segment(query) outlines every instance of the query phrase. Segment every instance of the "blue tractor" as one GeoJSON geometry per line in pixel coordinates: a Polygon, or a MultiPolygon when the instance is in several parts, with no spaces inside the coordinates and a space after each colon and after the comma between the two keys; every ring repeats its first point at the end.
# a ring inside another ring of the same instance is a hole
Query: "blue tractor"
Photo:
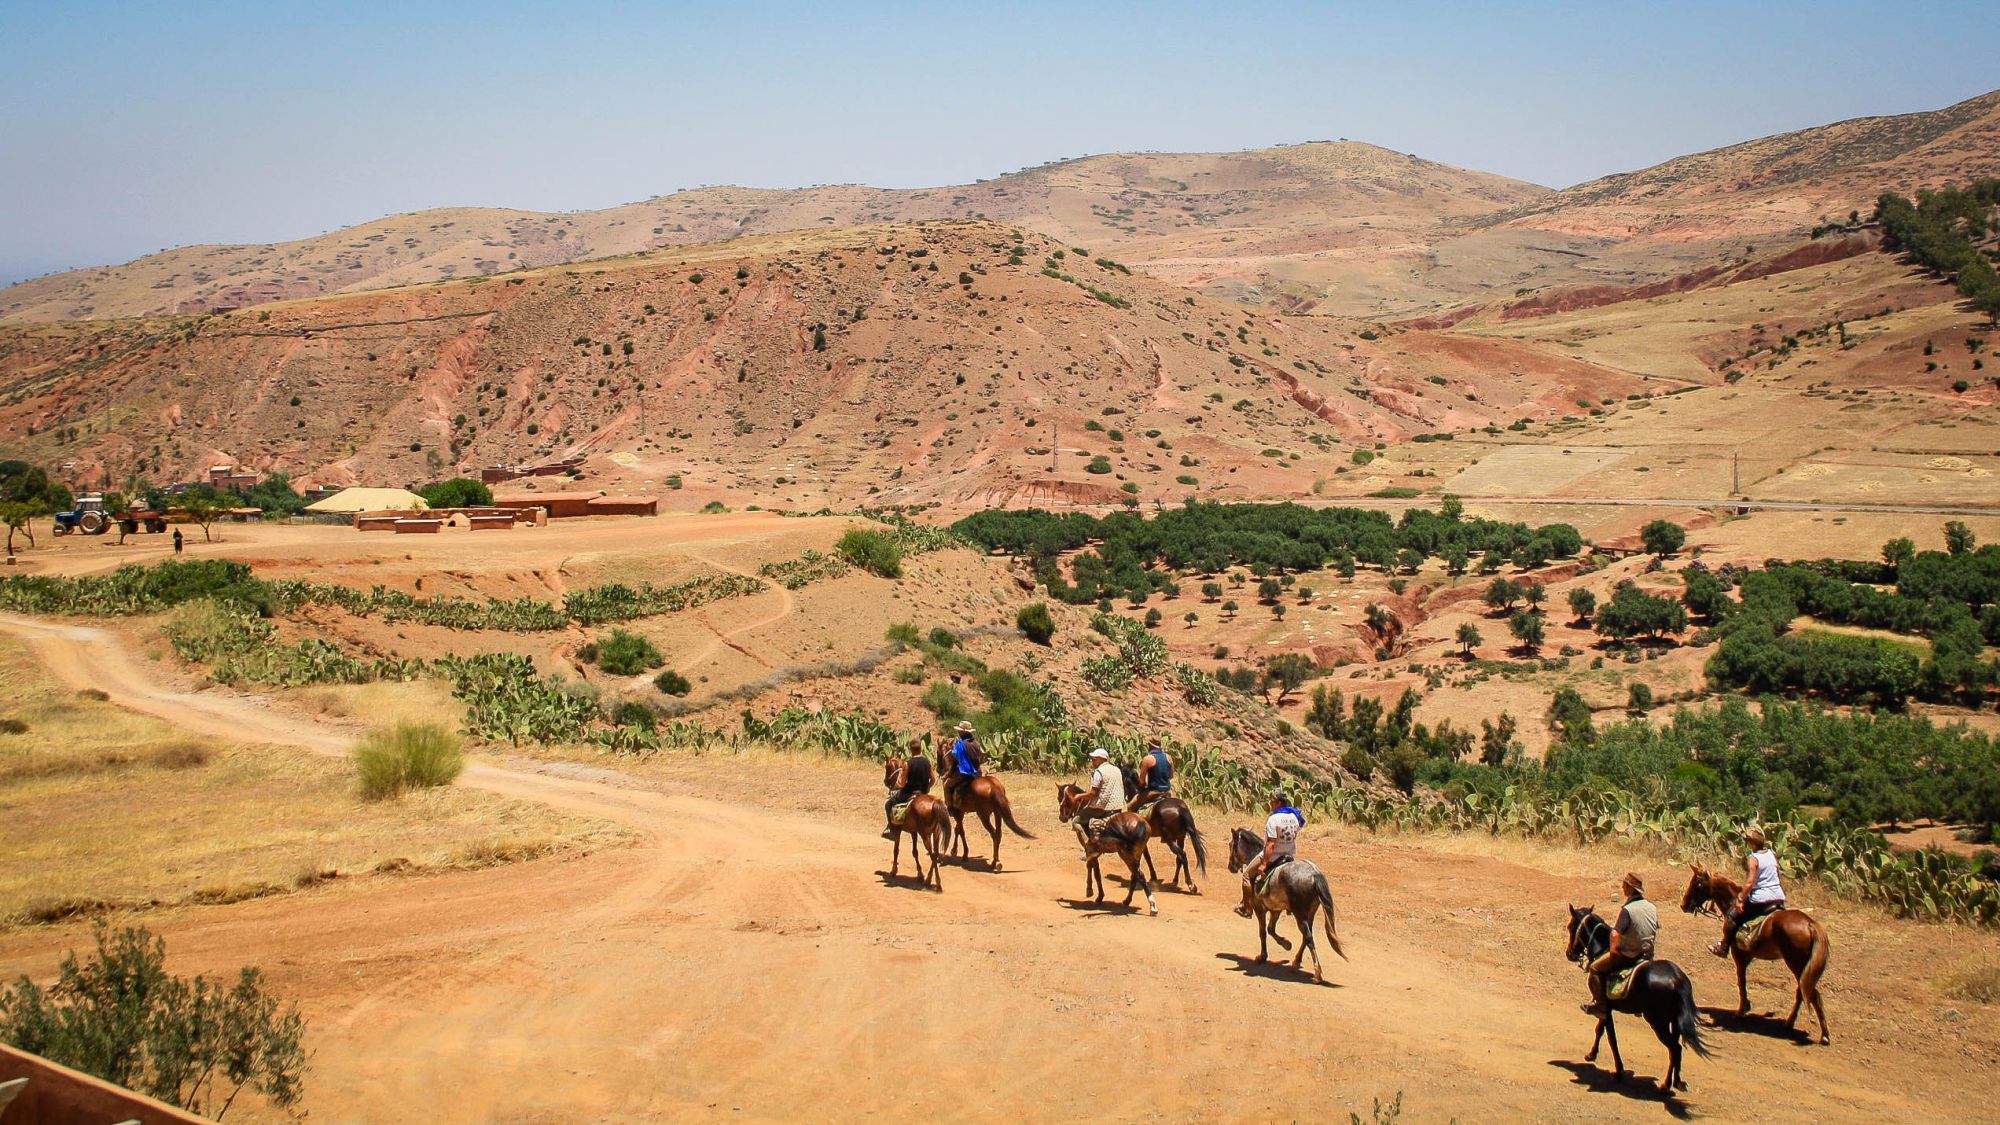
{"type": "Polygon", "coordinates": [[[89,535],[104,534],[112,524],[111,515],[105,510],[102,495],[93,493],[79,497],[73,510],[55,513],[53,532],[58,536],[74,533],[89,535]]]}

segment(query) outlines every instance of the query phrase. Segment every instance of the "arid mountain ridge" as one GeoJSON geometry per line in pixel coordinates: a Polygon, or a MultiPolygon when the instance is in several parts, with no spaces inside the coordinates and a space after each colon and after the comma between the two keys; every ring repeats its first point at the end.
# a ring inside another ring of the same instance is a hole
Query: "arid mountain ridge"
{"type": "Polygon", "coordinates": [[[1932,112],[1864,118],[1763,138],[1556,191],[1350,141],[1318,142],[1233,153],[1104,155],[1059,162],[964,186],[905,190],[846,185],[784,190],[707,187],[604,210],[553,214],[485,208],[444,208],[397,216],[285,244],[181,247],[121,265],[51,275],[0,290],[0,322],[39,322],[174,314],[471,277],[760,234],[940,219],[982,219],[1020,227],[1115,258],[1154,276],[1213,296],[1358,317],[1396,317],[1571,285],[1641,285],[1714,264],[1871,205],[1876,195],[2000,173],[2000,91],[1932,112]]]}

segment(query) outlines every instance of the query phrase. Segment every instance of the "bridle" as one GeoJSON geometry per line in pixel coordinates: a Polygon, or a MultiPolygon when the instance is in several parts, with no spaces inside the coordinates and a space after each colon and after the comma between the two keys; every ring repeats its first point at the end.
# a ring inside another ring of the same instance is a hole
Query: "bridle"
{"type": "MultiPolygon", "coordinates": [[[[1601,927],[1609,932],[1609,923],[1593,912],[1589,912],[1576,919],[1573,924],[1571,939],[1577,951],[1573,958],[1579,966],[1587,966],[1595,957],[1592,948],[1592,938],[1596,927],[1601,927]]],[[[1609,948],[1608,938],[1605,947],[1609,948]]]]}
{"type": "Polygon", "coordinates": [[[1686,906],[1684,897],[1683,908],[1684,912],[1697,916],[1723,917],[1721,910],[1716,905],[1713,890],[1714,885],[1712,877],[1705,871],[1690,877],[1692,881],[1698,882],[1700,889],[1700,898],[1698,904],[1691,909],[1686,906]]]}

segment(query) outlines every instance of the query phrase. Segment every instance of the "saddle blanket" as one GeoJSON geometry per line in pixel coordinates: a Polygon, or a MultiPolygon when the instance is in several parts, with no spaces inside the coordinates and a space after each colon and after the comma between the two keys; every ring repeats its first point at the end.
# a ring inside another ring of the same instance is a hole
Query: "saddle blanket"
{"type": "Polygon", "coordinates": [[[890,821],[892,825],[901,826],[905,824],[910,807],[912,802],[904,802],[893,807],[890,814],[890,821]]]}
{"type": "Polygon", "coordinates": [[[1613,974],[1605,981],[1606,989],[1605,994],[1608,1000],[1615,1002],[1624,999],[1628,992],[1632,981],[1637,971],[1650,962],[1641,962],[1613,974]]]}
{"type": "Polygon", "coordinates": [[[1747,922],[1738,928],[1734,941],[1736,948],[1747,953],[1752,950],[1775,915],[1775,911],[1747,922]]]}

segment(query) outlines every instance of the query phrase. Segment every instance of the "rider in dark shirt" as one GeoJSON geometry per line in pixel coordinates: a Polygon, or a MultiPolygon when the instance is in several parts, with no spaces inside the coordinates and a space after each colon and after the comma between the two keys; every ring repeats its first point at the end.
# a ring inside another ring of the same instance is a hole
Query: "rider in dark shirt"
{"type": "Polygon", "coordinates": [[[1173,764],[1159,737],[1155,736],[1149,740],[1147,751],[1139,766],[1139,790],[1127,804],[1127,811],[1139,813],[1151,804],[1172,793],[1173,764]]]}
{"type": "MultiPolygon", "coordinates": [[[[905,762],[901,788],[894,790],[885,803],[885,819],[893,815],[894,808],[911,800],[914,796],[929,792],[934,782],[933,766],[924,753],[921,739],[914,737],[909,742],[909,756],[905,762]]],[[[893,826],[885,828],[884,838],[895,838],[895,832],[893,826]]]]}

